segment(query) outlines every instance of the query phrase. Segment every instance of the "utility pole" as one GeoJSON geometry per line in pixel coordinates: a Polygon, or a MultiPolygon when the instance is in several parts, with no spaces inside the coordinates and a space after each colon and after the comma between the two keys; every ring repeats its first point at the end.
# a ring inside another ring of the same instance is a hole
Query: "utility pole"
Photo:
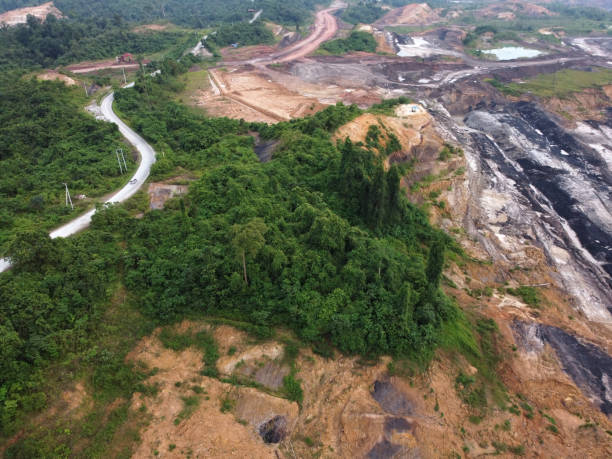
{"type": "Polygon", "coordinates": [[[74,208],[70,195],[67,185],[67,183],[64,183],[65,187],[65,203],[66,207],[70,204],[72,211],[74,208]]]}
{"type": "Polygon", "coordinates": [[[124,173],[123,172],[123,167],[120,160],[119,155],[119,153],[118,148],[115,153],[116,153],[116,157],[119,165],[120,170],[120,174],[124,173]]]}
{"type": "Polygon", "coordinates": [[[83,82],[83,85],[85,92],[87,98],[89,96],[87,88],[85,82],[83,82]]]}
{"type": "Polygon", "coordinates": [[[125,71],[125,67],[122,67],[123,74],[124,80],[124,84],[127,85],[127,83],[125,71]]]}
{"type": "Polygon", "coordinates": [[[124,169],[127,173],[127,167],[123,151],[120,147],[118,150],[117,148],[118,153],[120,154],[123,161],[124,169]]]}

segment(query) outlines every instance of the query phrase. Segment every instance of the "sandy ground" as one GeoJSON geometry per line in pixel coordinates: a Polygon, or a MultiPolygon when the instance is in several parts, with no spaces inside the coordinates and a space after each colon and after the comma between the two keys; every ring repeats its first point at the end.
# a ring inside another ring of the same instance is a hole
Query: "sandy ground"
{"type": "Polygon", "coordinates": [[[36,76],[37,79],[45,81],[52,80],[58,80],[64,82],[66,85],[71,86],[78,84],[75,80],[67,76],[52,70],[49,70],[36,76]]]}
{"type": "Polygon", "coordinates": [[[253,71],[243,68],[233,68],[226,71],[220,70],[210,70],[211,88],[204,91],[198,91],[196,105],[200,105],[211,114],[227,116],[233,118],[242,118],[248,121],[276,122],[283,121],[312,114],[322,109],[324,105],[315,98],[306,96],[290,90],[267,78],[263,72],[253,71]]]}
{"type": "Polygon", "coordinates": [[[139,33],[144,33],[150,31],[161,31],[165,30],[170,26],[166,24],[145,24],[147,25],[142,25],[137,27],[133,29],[134,32],[139,33]]]}
{"type": "Polygon", "coordinates": [[[426,3],[413,3],[403,7],[394,9],[392,10],[375,23],[379,25],[427,25],[439,21],[441,16],[426,3]]]}
{"type": "Polygon", "coordinates": [[[173,197],[185,195],[188,190],[188,185],[179,185],[162,182],[150,183],[148,187],[148,193],[150,205],[150,209],[163,209],[166,202],[173,197]]]}
{"type": "MultiPolygon", "coordinates": [[[[280,397],[279,393],[260,384],[259,389],[236,385],[200,375],[202,355],[192,347],[178,353],[164,348],[154,333],[140,342],[128,358],[158,371],[145,383],[158,385],[158,395],[152,396],[134,395],[131,404],[133,410],[147,412],[152,419],[140,434],[141,441],[133,457],[241,457],[271,458],[280,457],[379,457],[372,452],[393,450],[401,457],[448,457],[467,446],[471,457],[495,453],[493,441],[511,446],[523,445],[529,456],[562,457],[608,457],[612,450],[604,429],[609,428],[609,421],[586,400],[562,371],[553,353],[547,349],[537,355],[519,351],[505,354],[501,372],[509,391],[510,403],[521,403],[514,394],[521,391],[535,411],[532,419],[510,413],[491,404],[483,421],[476,425],[467,420],[472,411],[458,396],[454,377],[461,371],[473,375],[478,371],[462,359],[440,353],[427,372],[414,376],[393,376],[388,373],[388,357],[370,365],[361,363],[358,358],[337,355],[332,359],[325,359],[302,348],[296,364],[305,396],[301,407],[280,397]],[[261,426],[278,415],[287,419],[286,438],[279,443],[265,443],[258,432],[261,426]],[[192,414],[183,418],[179,417],[186,397],[196,397],[197,405],[192,414]],[[558,430],[555,434],[546,428],[549,422],[542,413],[554,417],[558,430]],[[586,429],[581,427],[587,418],[601,425],[586,429]],[[221,412],[222,400],[230,400],[226,412],[221,412]],[[506,421],[510,424],[509,430],[498,428],[506,421]]],[[[177,327],[182,332],[208,328],[218,344],[220,357],[217,366],[223,377],[233,375],[244,378],[250,368],[254,369],[273,364],[282,367],[283,345],[275,340],[256,344],[245,333],[227,326],[212,327],[198,322],[184,322],[177,327]]],[[[518,301],[514,307],[499,308],[500,298],[494,296],[484,308],[500,323],[502,346],[511,346],[513,339],[507,325],[513,317],[525,315],[525,306],[518,301]]],[[[466,298],[459,295],[460,301],[474,301],[466,298]]]]}
{"type": "Polygon", "coordinates": [[[62,12],[56,8],[52,2],[48,2],[38,6],[21,8],[5,12],[0,15],[0,24],[4,24],[8,26],[12,26],[26,23],[28,15],[32,15],[39,19],[44,20],[50,13],[58,18],[63,18],[62,12]]]}

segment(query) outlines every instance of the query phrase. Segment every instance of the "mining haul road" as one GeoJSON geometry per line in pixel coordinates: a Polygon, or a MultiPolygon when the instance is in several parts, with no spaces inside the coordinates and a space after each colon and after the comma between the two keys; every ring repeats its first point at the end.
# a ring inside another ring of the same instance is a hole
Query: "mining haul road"
{"type": "MultiPolygon", "coordinates": [[[[114,92],[112,92],[102,100],[101,109],[104,116],[107,120],[117,125],[121,133],[138,151],[140,155],[140,163],[136,171],[127,184],[120,189],[104,202],[109,204],[114,203],[119,203],[125,201],[135,194],[144,184],[150,173],[151,167],[155,161],[155,151],[145,140],[125,124],[113,111],[114,92]]],[[[97,209],[94,208],[49,233],[51,238],[66,237],[70,236],[88,227],[94,214],[97,209]]],[[[9,260],[5,259],[0,259],[0,272],[6,271],[11,265],[9,260]]],[[[133,83],[126,86],[131,87],[133,83]]]]}
{"type": "Polygon", "coordinates": [[[279,52],[263,58],[253,59],[247,63],[256,64],[263,64],[275,62],[287,62],[302,58],[313,52],[324,42],[330,39],[336,34],[338,27],[336,19],[333,15],[334,12],[346,6],[343,4],[335,4],[334,6],[320,11],[316,13],[314,26],[312,31],[306,38],[279,52]]]}

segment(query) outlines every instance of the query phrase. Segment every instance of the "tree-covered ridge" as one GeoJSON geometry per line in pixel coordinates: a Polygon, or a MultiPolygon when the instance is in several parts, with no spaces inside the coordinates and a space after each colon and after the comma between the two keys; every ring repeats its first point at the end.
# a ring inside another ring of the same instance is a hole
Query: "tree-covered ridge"
{"type": "MultiPolygon", "coordinates": [[[[306,22],[317,4],[316,0],[256,0],[247,2],[239,0],[101,0],[54,0],[54,5],[67,16],[74,19],[111,18],[119,17],[131,22],[139,22],[165,20],[169,20],[174,23],[192,27],[205,27],[225,23],[240,22],[251,18],[253,14],[249,9],[263,9],[262,18],[276,22],[293,25],[306,22]]],[[[0,12],[44,2],[32,2],[28,0],[0,0],[0,12]]]]}
{"type": "Polygon", "coordinates": [[[85,60],[92,60],[113,57],[125,52],[130,52],[135,54],[158,52],[178,43],[184,43],[188,38],[184,32],[161,32],[139,33],[133,32],[119,20],[98,19],[79,22],[63,19],[59,20],[52,16],[42,23],[31,15],[27,23],[13,27],[0,28],[0,41],[3,45],[0,49],[0,70],[36,67],[53,67],[85,60]]]}
{"type": "Polygon", "coordinates": [[[115,125],[96,120],[84,112],[82,106],[85,102],[80,89],[70,89],[60,82],[41,82],[34,80],[18,79],[0,85],[0,96],[3,100],[0,115],[0,167],[2,171],[0,178],[0,254],[4,253],[7,243],[18,228],[37,227],[47,229],[62,222],[83,209],[72,212],[64,205],[64,183],[68,183],[73,197],[79,194],[98,195],[111,191],[120,185],[125,179],[120,176],[114,149],[121,147],[128,153],[126,159],[131,168],[134,164],[128,148],[123,143],[115,125]]]}
{"type": "MultiPolygon", "coordinates": [[[[185,156],[202,166],[202,175],[185,199],[171,203],[165,211],[148,213],[143,220],[133,220],[118,212],[107,220],[113,231],[121,232],[127,240],[126,284],[141,300],[143,310],[160,321],[173,321],[190,314],[222,316],[254,323],[262,329],[283,325],[291,327],[301,338],[317,345],[328,342],[346,352],[405,355],[428,354],[434,348],[440,323],[454,315],[454,309],[438,288],[446,236],[430,227],[424,214],[401,196],[398,169],[384,170],[381,159],[362,146],[346,142],[334,146],[327,127],[336,128],[361,112],[356,107],[334,106],[309,119],[271,126],[251,125],[267,138],[276,138],[281,142],[272,162],[261,164],[253,152],[253,138],[229,134],[191,148],[169,127],[179,119],[188,120],[200,134],[194,138],[213,138],[221,121],[202,118],[165,101],[162,89],[152,86],[154,105],[147,104],[144,84],[139,91],[119,91],[116,101],[123,114],[147,133],[146,126],[154,117],[162,134],[148,138],[171,147],[170,161],[185,161],[185,156]]],[[[235,134],[245,133],[247,126],[234,121],[235,134]]]]}

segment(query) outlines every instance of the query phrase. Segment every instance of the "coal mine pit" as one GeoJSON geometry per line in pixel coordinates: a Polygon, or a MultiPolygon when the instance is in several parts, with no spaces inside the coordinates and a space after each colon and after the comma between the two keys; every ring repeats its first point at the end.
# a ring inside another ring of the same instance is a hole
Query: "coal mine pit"
{"type": "Polygon", "coordinates": [[[375,381],[372,393],[373,398],[377,401],[383,410],[391,414],[398,416],[408,416],[414,413],[414,404],[399,390],[389,381],[382,381],[378,380],[375,381]]]}
{"type": "Polygon", "coordinates": [[[286,437],[287,433],[287,420],[285,416],[278,415],[263,423],[259,428],[259,434],[265,443],[270,443],[272,444],[279,443],[286,437]]]}
{"type": "Polygon", "coordinates": [[[369,459],[387,459],[392,458],[402,451],[402,446],[392,443],[386,439],[385,439],[378,443],[368,452],[367,457],[369,459]]]}

